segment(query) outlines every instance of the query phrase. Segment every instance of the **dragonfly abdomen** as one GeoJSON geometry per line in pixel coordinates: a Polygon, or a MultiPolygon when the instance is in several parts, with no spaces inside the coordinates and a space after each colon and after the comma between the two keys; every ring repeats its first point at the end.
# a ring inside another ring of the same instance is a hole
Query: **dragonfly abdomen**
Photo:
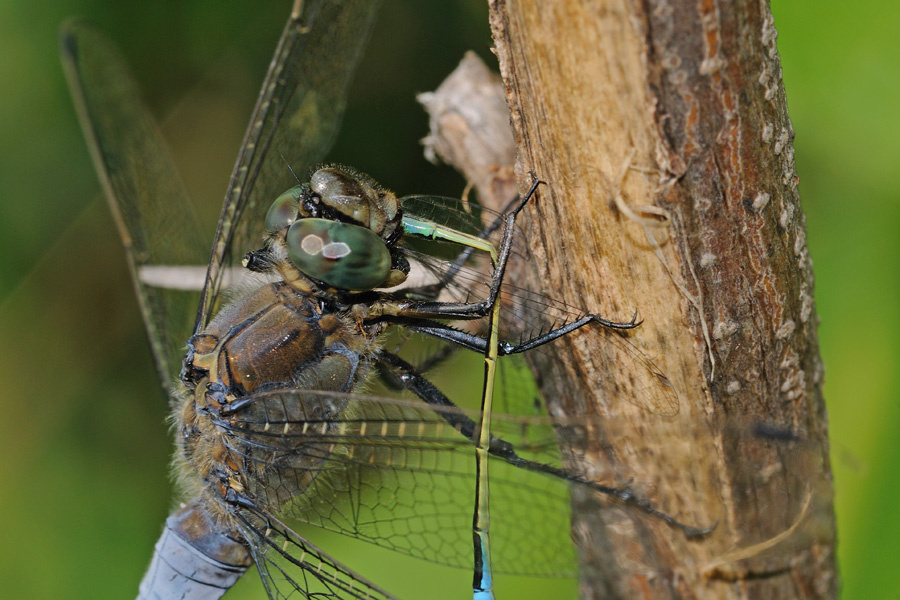
{"type": "Polygon", "coordinates": [[[167,518],[165,530],[157,544],[153,559],[141,583],[138,600],[152,600],[177,597],[210,600],[218,598],[237,581],[252,563],[251,556],[245,544],[240,541],[236,531],[227,532],[208,514],[201,501],[194,500],[167,518]]]}

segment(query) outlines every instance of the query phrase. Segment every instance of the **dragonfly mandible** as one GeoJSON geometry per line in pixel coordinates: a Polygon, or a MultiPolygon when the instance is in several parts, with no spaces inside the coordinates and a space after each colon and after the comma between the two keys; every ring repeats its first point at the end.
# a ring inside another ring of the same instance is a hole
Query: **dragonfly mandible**
{"type": "MultiPolygon", "coordinates": [[[[481,414],[456,407],[424,374],[426,367],[442,363],[444,348],[415,363],[396,350],[411,333],[485,354],[498,337],[482,328],[463,330],[445,321],[492,315],[503,269],[475,269],[465,252],[442,259],[405,241],[446,236],[451,229],[470,241],[504,230],[500,255],[515,253],[509,228],[490,227],[479,212],[458,202],[420,197],[398,198],[360,173],[341,167],[317,168],[307,184],[292,173],[321,161],[337,129],[349,81],[361,55],[378,7],[376,2],[320,0],[298,4],[285,27],[231,179],[202,286],[164,284],[206,261],[207,256],[173,165],[122,61],[99,33],[76,22],[66,27],[62,40],[64,62],[93,156],[125,245],[162,384],[171,398],[186,502],[169,519],[142,594],[218,597],[254,562],[270,597],[393,598],[296,532],[297,523],[309,523],[432,561],[466,568],[472,565],[472,510],[476,464],[473,458],[481,414]],[[403,388],[411,398],[362,395],[377,371],[386,389],[403,388]],[[434,278],[393,293],[379,289],[404,282],[417,264],[434,278]],[[334,259],[349,253],[363,262],[337,271],[322,253],[334,259]],[[384,336],[389,328],[401,329],[400,342],[384,336]]],[[[575,554],[568,541],[568,485],[608,495],[646,518],[667,523],[675,544],[709,531],[682,523],[632,491],[627,475],[582,473],[563,462],[585,440],[585,421],[497,415],[485,441],[491,457],[491,500],[497,571],[573,576],[575,554]]],[[[678,413],[678,398],[666,377],[641,353],[611,329],[631,329],[637,322],[612,322],[517,289],[521,315],[556,315],[565,325],[497,344],[500,355],[532,350],[585,325],[593,325],[636,378],[641,396],[625,399],[662,418],[678,413]]],[[[653,564],[638,564],[633,570],[653,572],[653,564]]],[[[606,423],[610,435],[621,425],[606,423]]]]}

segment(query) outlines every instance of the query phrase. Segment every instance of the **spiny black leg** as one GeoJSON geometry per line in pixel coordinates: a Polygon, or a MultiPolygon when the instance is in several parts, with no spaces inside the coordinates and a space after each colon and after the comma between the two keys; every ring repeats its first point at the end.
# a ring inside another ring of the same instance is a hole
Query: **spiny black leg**
{"type": "MultiPolygon", "coordinates": [[[[637,495],[628,487],[612,487],[588,480],[559,468],[523,458],[516,453],[514,445],[493,435],[490,442],[489,453],[513,466],[533,472],[584,485],[600,493],[617,498],[664,522],[668,525],[681,531],[689,538],[703,537],[716,527],[700,528],[684,524],[673,517],[655,508],[651,502],[637,495]]],[[[457,409],[456,405],[428,380],[417,372],[411,365],[399,357],[387,352],[382,352],[379,357],[380,361],[398,377],[405,387],[429,405],[436,407],[438,414],[468,440],[472,441],[477,427],[476,422],[457,410],[440,410],[448,408],[457,409]]]]}
{"type": "Polygon", "coordinates": [[[500,355],[507,355],[519,353],[541,346],[591,323],[595,323],[607,328],[617,330],[631,330],[641,325],[642,321],[637,321],[637,311],[630,322],[616,322],[607,320],[597,315],[587,314],[572,322],[554,329],[548,332],[517,344],[512,344],[508,342],[500,342],[500,355]]]}
{"type": "MultiPolygon", "coordinates": [[[[520,343],[500,342],[499,347],[499,355],[510,355],[524,352],[548,343],[591,323],[596,323],[608,328],[618,330],[629,330],[638,327],[643,321],[637,321],[636,316],[629,322],[619,322],[609,321],[593,314],[587,314],[572,322],[520,343]]],[[[398,318],[388,318],[390,322],[400,325],[407,329],[442,340],[451,342],[467,349],[483,353],[486,349],[487,340],[480,336],[455,329],[448,325],[426,319],[398,318]]]]}
{"type": "Polygon", "coordinates": [[[539,185],[545,183],[538,179],[535,173],[531,172],[532,180],[532,184],[528,191],[504,218],[504,234],[498,252],[498,260],[492,277],[491,290],[488,301],[488,306],[492,308],[496,301],[505,272],[506,267],[511,251],[515,221],[518,215],[527,203],[534,195],[539,185]]]}
{"type": "MultiPolygon", "coordinates": [[[[466,247],[457,257],[451,265],[442,275],[441,279],[433,286],[440,289],[452,282],[463,266],[475,250],[473,247],[466,247]]],[[[492,223],[479,232],[477,237],[481,239],[486,239],[504,224],[504,215],[516,206],[520,199],[518,196],[509,201],[503,210],[503,214],[497,216],[492,223]]]]}
{"type": "MultiPolygon", "coordinates": [[[[400,307],[394,307],[392,316],[387,317],[426,318],[475,319],[488,315],[496,302],[511,251],[511,247],[516,217],[525,205],[534,195],[539,185],[544,182],[539,180],[532,174],[534,181],[528,192],[504,218],[504,234],[498,250],[497,263],[492,274],[489,295],[487,299],[478,303],[429,301],[419,302],[410,302],[400,307]]],[[[383,317],[379,314],[377,318],[383,317]]]]}
{"type": "Polygon", "coordinates": [[[379,362],[400,381],[403,386],[429,405],[436,407],[439,415],[466,438],[472,440],[476,430],[476,422],[459,411],[457,406],[440,390],[426,378],[417,372],[413,366],[398,356],[389,352],[383,351],[379,355],[379,362]],[[443,408],[457,409],[449,411],[439,410],[443,408]]]}

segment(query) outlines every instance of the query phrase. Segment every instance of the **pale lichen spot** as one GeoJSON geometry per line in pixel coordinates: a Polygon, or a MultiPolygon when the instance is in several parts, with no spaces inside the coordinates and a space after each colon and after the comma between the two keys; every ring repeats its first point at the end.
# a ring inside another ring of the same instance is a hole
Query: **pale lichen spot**
{"type": "Polygon", "coordinates": [[[663,58],[661,62],[663,67],[670,70],[678,68],[682,63],[682,59],[678,54],[674,53],[667,53],[663,58]]]}
{"type": "Polygon", "coordinates": [[[774,152],[777,156],[784,150],[788,143],[790,134],[787,129],[782,129],[777,138],[774,148],[774,152]]]}
{"type": "Polygon", "coordinates": [[[788,337],[795,331],[796,327],[796,323],[791,319],[787,319],[789,320],[784,321],[775,334],[777,339],[784,339],[788,337]]]}
{"type": "Polygon", "coordinates": [[[780,462],[773,462],[773,463],[761,469],[758,474],[762,481],[766,482],[782,470],[782,466],[780,462]]]}
{"type": "Polygon", "coordinates": [[[782,228],[787,229],[791,221],[792,214],[787,205],[782,211],[779,220],[779,224],[782,228]]]}
{"type": "Polygon", "coordinates": [[[702,75],[710,75],[719,71],[723,65],[723,61],[718,56],[706,58],[700,63],[699,72],[702,75]]]}
{"type": "Polygon", "coordinates": [[[759,212],[763,210],[768,204],[771,198],[769,193],[765,192],[761,192],[757,194],[752,203],[752,207],[754,211],[759,212]]]}
{"type": "Polygon", "coordinates": [[[806,245],[805,230],[801,228],[798,232],[794,242],[793,251],[795,256],[799,258],[805,257],[806,249],[806,245]]]}
{"type": "Polygon", "coordinates": [[[738,330],[739,327],[736,321],[720,321],[713,327],[713,337],[718,340],[721,340],[731,336],[738,330]]]}
{"type": "Polygon", "coordinates": [[[808,322],[813,310],[813,299],[808,290],[805,284],[801,287],[801,305],[800,316],[801,322],[806,323],[808,322]]]}

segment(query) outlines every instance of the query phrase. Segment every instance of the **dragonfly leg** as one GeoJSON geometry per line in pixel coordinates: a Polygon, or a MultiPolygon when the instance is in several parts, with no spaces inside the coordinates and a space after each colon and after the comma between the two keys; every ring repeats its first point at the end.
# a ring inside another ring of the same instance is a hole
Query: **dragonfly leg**
{"type": "Polygon", "coordinates": [[[506,342],[500,342],[500,354],[507,355],[521,353],[548,343],[592,323],[596,323],[606,328],[625,331],[637,328],[643,322],[637,320],[637,312],[635,312],[631,320],[627,322],[620,322],[610,321],[594,314],[588,313],[576,320],[517,344],[506,342]]]}
{"type": "MultiPolygon", "coordinates": [[[[594,322],[606,328],[626,331],[640,326],[642,322],[636,319],[637,312],[630,322],[614,322],[593,314],[586,314],[576,320],[519,343],[515,343],[500,341],[499,346],[499,355],[509,355],[521,353],[548,343],[594,322]]],[[[487,347],[487,339],[478,335],[468,333],[436,321],[425,319],[404,319],[390,319],[390,321],[416,332],[456,344],[470,350],[483,353],[487,347]]]]}
{"type": "MultiPolygon", "coordinates": [[[[635,507],[643,512],[661,520],[668,525],[683,532],[689,538],[703,537],[713,531],[717,525],[701,528],[683,523],[657,508],[648,500],[638,495],[628,486],[616,487],[601,484],[561,468],[531,460],[519,456],[513,443],[491,435],[489,450],[490,455],[518,468],[587,486],[599,493],[616,498],[627,504],[635,507]]],[[[464,437],[476,444],[477,423],[460,410],[448,397],[410,364],[394,354],[383,351],[379,356],[379,361],[395,375],[409,391],[434,408],[436,413],[464,437]]]]}
{"type": "Polygon", "coordinates": [[[435,408],[439,415],[463,436],[467,439],[474,440],[477,426],[476,422],[460,410],[455,403],[425,377],[421,375],[415,367],[398,356],[390,352],[382,351],[379,355],[379,361],[400,383],[404,387],[422,400],[435,408]]]}
{"type": "Polygon", "coordinates": [[[475,511],[473,522],[474,560],[473,592],[476,600],[493,600],[490,560],[488,488],[488,459],[491,443],[491,421],[494,380],[499,349],[499,306],[497,301],[511,250],[516,217],[535,193],[540,181],[532,172],[533,183],[528,192],[503,219],[503,236],[498,252],[490,242],[477,236],[470,236],[447,230],[427,221],[403,217],[404,230],[413,235],[451,241],[489,252],[494,266],[488,298],[481,302],[406,302],[386,301],[353,307],[357,318],[401,317],[418,319],[439,317],[462,319],[482,318],[490,313],[490,329],[484,344],[485,370],[480,418],[472,438],[476,457],[475,511]]]}
{"type": "MultiPolygon", "coordinates": [[[[441,276],[440,280],[433,284],[419,288],[413,288],[409,290],[412,295],[419,295],[424,296],[437,295],[431,290],[439,290],[453,282],[473,253],[477,249],[469,245],[463,250],[460,253],[441,276]]],[[[522,198],[520,196],[516,196],[507,203],[503,210],[502,214],[497,215],[496,218],[476,235],[479,239],[485,240],[504,225],[504,216],[513,210],[522,198]]]]}
{"type": "Polygon", "coordinates": [[[542,181],[532,174],[533,182],[528,192],[516,202],[511,211],[503,217],[503,237],[498,249],[495,267],[492,274],[488,298],[480,302],[441,302],[437,301],[391,300],[377,301],[363,305],[358,305],[357,311],[365,320],[396,317],[419,318],[425,319],[434,318],[442,318],[466,320],[482,318],[490,313],[497,299],[511,251],[515,220],[528,201],[532,199],[542,181]]]}

